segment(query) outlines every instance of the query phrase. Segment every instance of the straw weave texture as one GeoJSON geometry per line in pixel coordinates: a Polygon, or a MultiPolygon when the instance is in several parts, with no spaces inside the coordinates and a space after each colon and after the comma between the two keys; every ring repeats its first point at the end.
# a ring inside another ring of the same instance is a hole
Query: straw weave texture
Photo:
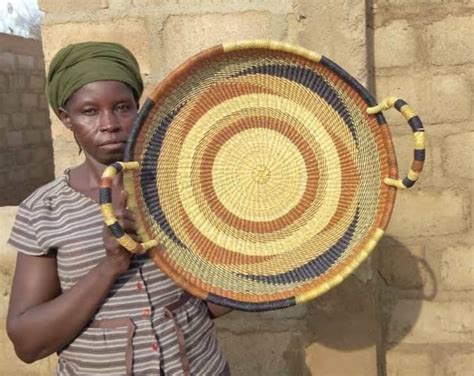
{"type": "Polygon", "coordinates": [[[140,170],[127,173],[127,186],[132,196],[132,203],[140,218],[140,233],[145,240],[156,238],[162,245],[149,253],[155,262],[178,283],[199,297],[239,309],[252,310],[276,309],[303,302],[327,290],[345,278],[370,252],[388,221],[395,194],[382,182],[393,168],[391,144],[383,116],[366,115],[369,95],[350,77],[340,77],[344,71],[332,68],[329,60],[282,44],[268,48],[261,42],[257,45],[217,46],[189,60],[169,76],[153,93],[142,111],[146,112],[137,123],[128,158],[140,162],[140,170]]]}

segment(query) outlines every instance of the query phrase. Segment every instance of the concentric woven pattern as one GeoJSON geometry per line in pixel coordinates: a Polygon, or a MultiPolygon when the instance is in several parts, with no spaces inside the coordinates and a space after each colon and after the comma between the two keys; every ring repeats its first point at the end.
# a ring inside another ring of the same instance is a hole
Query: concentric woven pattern
{"type": "Polygon", "coordinates": [[[213,302],[244,310],[266,310],[286,307],[315,297],[343,280],[369,254],[389,220],[395,191],[382,183],[384,177],[396,175],[396,166],[389,134],[382,115],[366,115],[366,107],[376,104],[364,88],[328,59],[299,48],[273,42],[258,41],[216,47],[191,58],[162,82],[143,106],[129,143],[126,159],[140,161],[140,170],[126,173],[126,185],[131,194],[130,204],[139,213],[140,233],[145,241],[155,237],[163,246],[149,253],[155,262],[178,283],[195,295],[213,302]]]}

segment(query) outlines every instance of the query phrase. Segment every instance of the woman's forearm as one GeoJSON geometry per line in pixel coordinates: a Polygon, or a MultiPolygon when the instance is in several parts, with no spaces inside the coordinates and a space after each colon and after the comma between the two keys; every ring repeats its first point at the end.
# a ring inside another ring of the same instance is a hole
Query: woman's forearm
{"type": "Polygon", "coordinates": [[[8,321],[8,333],[13,343],[18,356],[24,361],[30,363],[60,350],[74,339],[93,316],[102,303],[117,278],[116,274],[106,258],[95,267],[82,278],[69,290],[50,300],[21,309],[22,303],[16,304],[12,300],[8,321]]]}

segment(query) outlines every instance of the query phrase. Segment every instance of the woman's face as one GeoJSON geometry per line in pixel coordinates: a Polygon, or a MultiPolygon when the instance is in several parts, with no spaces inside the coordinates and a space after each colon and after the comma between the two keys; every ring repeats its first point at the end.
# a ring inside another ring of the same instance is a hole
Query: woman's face
{"type": "Polygon", "coordinates": [[[83,149],[87,157],[106,165],[123,159],[123,154],[128,136],[137,114],[137,108],[132,89],[122,82],[116,81],[97,81],[85,85],[76,91],[68,100],[64,109],[60,109],[60,117],[65,126],[73,131],[77,140],[83,149]]]}

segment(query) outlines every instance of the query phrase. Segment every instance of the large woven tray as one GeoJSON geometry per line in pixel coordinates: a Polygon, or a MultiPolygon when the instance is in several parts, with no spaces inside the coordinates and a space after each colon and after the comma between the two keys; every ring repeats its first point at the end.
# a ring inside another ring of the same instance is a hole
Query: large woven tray
{"type": "Polygon", "coordinates": [[[217,46],[194,56],[174,71],[154,90],[141,109],[128,143],[124,163],[116,163],[105,170],[101,202],[106,222],[121,244],[133,252],[148,252],[153,261],[179,285],[196,296],[214,303],[249,311],[277,309],[304,302],[323,293],[342,281],[369,255],[383,234],[391,215],[396,189],[413,185],[422,169],[424,157],[424,135],[421,122],[405,102],[396,98],[387,98],[379,106],[362,85],[329,59],[304,49],[272,41],[252,41],[217,46]],[[415,135],[415,159],[407,177],[398,181],[396,160],[387,124],[380,110],[395,106],[408,120],[415,135]],[[123,169],[130,208],[138,214],[139,234],[145,243],[136,243],[122,231],[115,219],[110,202],[110,180],[123,169]]]}

